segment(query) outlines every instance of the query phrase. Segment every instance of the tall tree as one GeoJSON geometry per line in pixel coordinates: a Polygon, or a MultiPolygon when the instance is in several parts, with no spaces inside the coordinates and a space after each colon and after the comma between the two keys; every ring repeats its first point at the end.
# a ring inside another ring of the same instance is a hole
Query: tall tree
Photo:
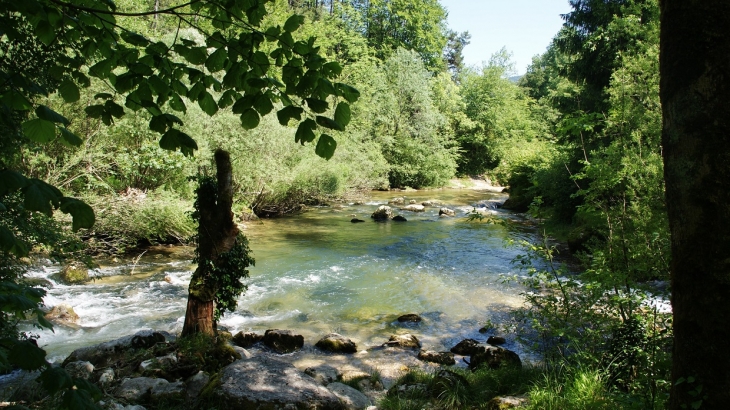
{"type": "Polygon", "coordinates": [[[730,4],[725,0],[664,0],[661,4],[661,52],[660,61],[663,126],[662,137],[668,212],[671,232],[672,256],[671,277],[674,332],[671,409],[693,408],[730,409],[730,350],[726,348],[730,335],[730,104],[730,4]]]}

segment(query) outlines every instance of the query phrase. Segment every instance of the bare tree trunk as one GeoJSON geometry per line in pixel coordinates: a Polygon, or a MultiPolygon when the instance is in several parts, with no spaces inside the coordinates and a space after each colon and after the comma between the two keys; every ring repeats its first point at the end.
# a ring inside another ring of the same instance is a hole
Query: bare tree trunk
{"type": "Polygon", "coordinates": [[[183,336],[195,333],[215,334],[214,311],[214,298],[217,291],[207,278],[212,274],[211,267],[215,265],[220,255],[229,251],[234,245],[239,231],[233,220],[233,214],[231,210],[233,197],[231,161],[228,152],[221,150],[217,150],[214,155],[217,169],[217,189],[213,190],[198,189],[199,220],[198,235],[198,254],[199,264],[191,279],[185,320],[182,333],[183,336]]]}
{"type": "Polygon", "coordinates": [[[159,11],[160,5],[160,0],[155,0],[154,5],[154,9],[155,13],[153,18],[154,18],[152,26],[152,29],[157,29],[159,20],[159,14],[156,13],[159,11]]]}
{"type": "Polygon", "coordinates": [[[671,234],[672,256],[671,279],[674,337],[670,408],[730,409],[730,351],[727,347],[730,336],[730,0],[662,0],[661,6],[661,98],[663,113],[663,130],[662,139],[665,168],[666,194],[671,234]]]}

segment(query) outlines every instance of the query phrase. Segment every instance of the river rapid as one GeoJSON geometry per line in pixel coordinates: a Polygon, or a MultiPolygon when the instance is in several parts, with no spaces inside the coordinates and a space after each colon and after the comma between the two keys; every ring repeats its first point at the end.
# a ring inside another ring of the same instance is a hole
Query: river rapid
{"type": "MultiPolygon", "coordinates": [[[[427,350],[447,350],[465,337],[484,341],[488,335],[477,332],[486,322],[500,323],[508,319],[509,310],[521,305],[520,286],[503,282],[503,276],[516,273],[511,262],[521,249],[505,246],[508,239],[531,239],[535,229],[520,216],[498,209],[487,211],[494,217],[508,223],[469,222],[466,217],[473,207],[505,200],[506,195],[483,190],[447,189],[431,191],[400,192],[375,192],[362,204],[346,203],[313,208],[297,216],[249,222],[244,230],[257,263],[250,270],[247,293],[240,297],[236,311],[225,315],[219,324],[234,334],[240,330],[262,332],[271,328],[290,329],[305,336],[305,344],[311,345],[328,332],[336,332],[351,338],[362,347],[381,345],[392,333],[415,333],[427,350]],[[395,211],[407,218],[408,222],[373,222],[369,216],[376,208],[397,196],[416,201],[436,200],[457,212],[455,217],[439,217],[439,207],[427,207],[425,212],[395,211]],[[395,319],[405,313],[417,313],[423,317],[423,323],[406,328],[395,319]],[[355,216],[366,223],[350,223],[355,216]]],[[[81,318],[75,327],[56,325],[54,331],[31,331],[40,335],[39,344],[46,349],[52,360],[61,360],[76,348],[109,340],[149,328],[177,333],[181,330],[185,312],[188,284],[195,266],[191,264],[192,249],[184,247],[157,247],[124,260],[98,259],[100,267],[91,271],[96,280],[80,285],[64,285],[55,280],[60,266],[52,265],[33,269],[28,276],[50,282],[45,302],[49,306],[69,304],[81,318]]],[[[511,337],[506,348],[522,350],[511,337]]]]}

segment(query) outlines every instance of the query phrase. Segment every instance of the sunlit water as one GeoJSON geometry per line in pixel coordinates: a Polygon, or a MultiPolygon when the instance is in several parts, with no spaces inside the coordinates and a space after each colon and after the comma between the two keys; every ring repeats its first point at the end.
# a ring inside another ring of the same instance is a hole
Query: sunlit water
{"type": "MultiPolygon", "coordinates": [[[[312,209],[298,216],[249,223],[245,231],[256,259],[245,295],[240,297],[237,310],[224,316],[220,324],[234,333],[240,330],[262,332],[271,328],[290,329],[304,335],[306,343],[313,344],[324,334],[335,331],[353,339],[361,346],[381,345],[392,334],[407,331],[416,334],[428,350],[447,350],[463,338],[486,339],[477,330],[488,321],[499,322],[506,319],[508,311],[522,303],[517,285],[503,283],[503,276],[515,272],[511,261],[521,250],[504,245],[508,239],[528,238],[533,234],[530,226],[508,211],[491,211],[498,218],[513,221],[506,224],[467,222],[466,215],[481,200],[504,200],[505,195],[473,190],[440,190],[406,193],[404,197],[419,201],[437,199],[458,213],[454,218],[439,218],[438,207],[429,207],[422,213],[399,211],[409,222],[373,222],[369,216],[379,206],[395,196],[393,192],[376,193],[363,205],[346,204],[312,209]],[[404,313],[418,313],[425,319],[421,324],[404,329],[395,319],[404,313]],[[353,217],[364,219],[366,223],[350,223],[353,217]]],[[[58,266],[35,269],[29,276],[48,279],[52,285],[44,301],[49,307],[63,303],[72,306],[80,317],[77,327],[56,326],[55,332],[41,331],[39,342],[55,360],[64,357],[74,349],[151,328],[175,333],[181,330],[185,311],[188,283],[194,269],[189,248],[147,250],[140,258],[116,262],[100,260],[101,267],[92,272],[97,278],[88,284],[67,286],[55,281],[58,266]]],[[[519,346],[508,344],[511,348],[519,350],[519,346]]]]}

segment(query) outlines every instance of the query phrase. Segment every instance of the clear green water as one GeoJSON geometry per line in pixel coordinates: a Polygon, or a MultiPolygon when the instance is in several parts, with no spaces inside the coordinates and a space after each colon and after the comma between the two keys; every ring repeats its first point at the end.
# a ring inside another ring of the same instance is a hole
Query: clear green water
{"type": "MultiPolygon", "coordinates": [[[[507,311],[521,303],[519,287],[502,283],[502,276],[514,273],[510,262],[520,250],[504,246],[506,240],[530,237],[533,233],[531,227],[507,211],[493,211],[498,218],[512,220],[507,224],[489,224],[467,221],[465,215],[479,201],[504,199],[504,195],[470,190],[439,190],[408,193],[402,196],[419,201],[436,199],[457,212],[454,218],[439,218],[438,207],[427,208],[424,213],[396,212],[408,218],[408,222],[373,222],[369,216],[377,206],[394,197],[394,193],[377,192],[363,205],[346,204],[312,209],[298,216],[249,223],[245,231],[256,259],[246,294],[240,298],[237,312],[225,315],[220,324],[235,333],[240,330],[261,332],[273,328],[291,329],[304,335],[306,343],[313,344],[321,335],[335,331],[356,340],[360,346],[380,345],[392,334],[407,331],[417,335],[427,349],[446,350],[465,337],[485,339],[477,330],[488,320],[498,322],[505,320],[507,311]],[[404,329],[395,319],[404,313],[419,313],[425,320],[419,325],[404,329]],[[364,219],[365,223],[350,223],[353,217],[364,219]]],[[[53,285],[45,301],[50,306],[62,303],[72,305],[80,317],[77,328],[57,326],[55,333],[42,332],[40,341],[52,356],[61,357],[77,347],[108,340],[142,329],[151,328],[177,332],[182,326],[189,279],[194,268],[190,263],[190,249],[149,250],[138,261],[102,262],[103,267],[93,272],[100,278],[86,285],[66,286],[53,281],[58,267],[39,268],[32,276],[48,278],[53,285]]]]}

